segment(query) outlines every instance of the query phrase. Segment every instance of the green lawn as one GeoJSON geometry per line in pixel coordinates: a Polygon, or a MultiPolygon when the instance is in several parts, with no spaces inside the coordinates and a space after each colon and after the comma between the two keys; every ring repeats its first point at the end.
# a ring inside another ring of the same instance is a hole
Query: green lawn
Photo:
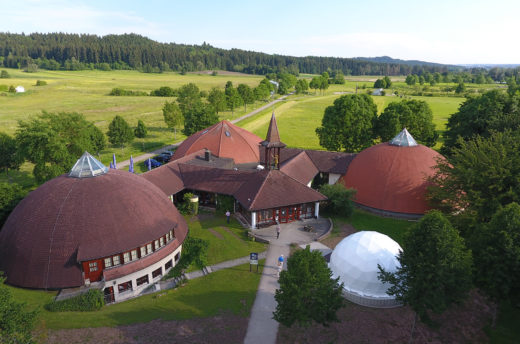
{"type": "MultiPolygon", "coordinates": [[[[335,229],[342,223],[351,224],[357,231],[376,231],[387,235],[397,242],[402,245],[405,234],[410,230],[410,227],[416,222],[385,217],[380,217],[359,209],[355,209],[353,215],[349,218],[334,216],[331,217],[334,223],[335,229]]],[[[338,235],[339,233],[333,230],[332,235],[338,235]]],[[[324,216],[328,216],[325,213],[324,216]]]]}
{"type": "Polygon", "coordinates": [[[204,239],[209,241],[208,256],[208,262],[210,265],[237,258],[247,256],[252,252],[263,252],[266,248],[265,244],[254,242],[248,239],[247,232],[233,217],[228,225],[226,222],[226,217],[222,215],[215,215],[215,216],[204,214],[207,219],[199,221],[195,218],[188,217],[187,220],[189,226],[190,234],[195,237],[204,239]],[[211,233],[213,231],[219,234],[211,233]],[[226,227],[230,232],[225,229],[226,227]]]}
{"type": "Polygon", "coordinates": [[[197,279],[190,280],[186,286],[171,290],[162,291],[113,305],[103,307],[100,311],[90,312],[71,312],[53,313],[47,311],[42,307],[53,299],[54,293],[8,287],[17,300],[26,302],[29,309],[39,307],[41,311],[39,318],[50,329],[75,328],[127,325],[130,324],[150,321],[154,319],[175,320],[193,318],[202,318],[216,315],[223,311],[228,311],[245,316],[248,316],[256,295],[257,287],[260,279],[264,261],[261,260],[259,273],[249,272],[249,263],[237,267],[221,270],[197,279]]]}
{"type": "MultiPolygon", "coordinates": [[[[327,91],[325,95],[314,95],[312,91],[308,96],[295,96],[279,105],[278,103],[275,109],[276,118],[282,141],[290,147],[296,147],[310,149],[322,150],[315,129],[320,126],[325,109],[333,104],[334,100],[342,95],[328,93],[327,91]]],[[[430,106],[434,115],[434,121],[440,133],[445,130],[445,125],[450,115],[456,112],[459,106],[464,100],[464,98],[458,97],[411,97],[414,99],[423,100],[427,102],[430,106]]],[[[269,109],[248,119],[239,122],[238,125],[254,133],[263,139],[267,132],[270,118],[273,110],[269,109]]],[[[401,101],[401,98],[388,96],[383,97],[379,96],[372,97],[378,108],[380,114],[389,103],[401,101]]],[[[341,88],[337,85],[333,85],[337,89],[341,88]]],[[[440,148],[440,142],[436,147],[440,148]]]]}

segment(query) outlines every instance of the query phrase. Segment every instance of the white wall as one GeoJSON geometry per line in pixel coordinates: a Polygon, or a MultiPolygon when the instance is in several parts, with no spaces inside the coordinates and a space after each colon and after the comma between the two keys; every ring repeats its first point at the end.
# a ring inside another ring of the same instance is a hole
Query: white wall
{"type": "Polygon", "coordinates": [[[328,184],[331,185],[335,184],[339,179],[342,176],[339,174],[334,174],[330,173],[329,175],[328,184]]]}
{"type": "Polygon", "coordinates": [[[183,246],[181,245],[170,254],[158,262],[143,269],[113,280],[105,281],[105,288],[112,286],[114,290],[114,297],[116,302],[124,300],[138,295],[145,289],[154,283],[158,281],[171,269],[165,270],[164,265],[170,260],[172,260],[172,267],[176,266],[175,255],[181,252],[183,246]],[[118,285],[127,282],[132,280],[132,290],[128,290],[121,293],[118,292],[118,285]],[[146,275],[148,276],[149,283],[137,287],[137,279],[146,275]],[[162,268],[162,275],[157,277],[154,280],[151,273],[160,267],[162,268]]]}

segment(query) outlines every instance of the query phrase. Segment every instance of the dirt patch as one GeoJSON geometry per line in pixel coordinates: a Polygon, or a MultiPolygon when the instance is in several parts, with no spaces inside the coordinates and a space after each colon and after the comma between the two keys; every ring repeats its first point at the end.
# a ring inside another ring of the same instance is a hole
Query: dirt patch
{"type": "Polygon", "coordinates": [[[208,228],[208,231],[212,233],[213,235],[219,239],[224,239],[224,237],[218,232],[210,228],[208,228]]]}
{"type": "Polygon", "coordinates": [[[170,321],[154,320],[150,322],[125,326],[77,329],[59,330],[49,330],[46,344],[96,344],[100,343],[121,344],[146,344],[195,343],[242,343],[246,333],[249,319],[231,314],[227,314],[209,318],[185,320],[181,321],[170,321]]]}
{"type": "Polygon", "coordinates": [[[354,233],[358,231],[351,225],[349,224],[342,224],[337,230],[333,230],[333,234],[332,232],[331,235],[324,239],[320,241],[322,243],[332,249],[334,249],[339,242],[344,238],[349,235],[354,233]]]}
{"type": "Polygon", "coordinates": [[[466,302],[451,309],[440,315],[435,315],[431,317],[439,326],[432,328],[418,321],[416,322],[413,334],[413,340],[411,341],[412,330],[415,319],[415,313],[408,307],[402,307],[390,309],[376,309],[365,307],[350,303],[344,308],[338,312],[339,323],[334,323],[327,327],[319,325],[307,329],[294,326],[290,328],[280,326],[277,343],[413,343],[484,343],[488,341],[483,329],[490,321],[495,305],[489,302],[474,290],[466,302]]]}
{"type": "Polygon", "coordinates": [[[235,233],[228,228],[226,227],[220,227],[222,228],[227,232],[236,238],[241,241],[245,241],[241,238],[235,233]]]}

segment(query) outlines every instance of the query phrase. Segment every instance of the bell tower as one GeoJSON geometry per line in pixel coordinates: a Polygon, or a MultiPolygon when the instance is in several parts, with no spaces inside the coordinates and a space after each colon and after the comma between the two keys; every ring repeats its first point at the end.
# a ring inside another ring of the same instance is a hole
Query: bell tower
{"type": "Polygon", "coordinates": [[[271,170],[274,169],[279,169],[280,153],[280,149],[286,147],[286,145],[280,141],[280,138],[275,117],[274,113],[273,111],[267,134],[266,139],[260,143],[263,148],[264,146],[265,152],[264,159],[263,163],[266,168],[271,170]]]}

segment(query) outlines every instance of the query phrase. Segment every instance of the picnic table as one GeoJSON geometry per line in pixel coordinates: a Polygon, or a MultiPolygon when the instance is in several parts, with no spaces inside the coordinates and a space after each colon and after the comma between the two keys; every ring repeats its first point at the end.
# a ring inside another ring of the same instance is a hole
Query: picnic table
{"type": "Polygon", "coordinates": [[[309,232],[314,232],[314,230],[313,226],[309,225],[306,225],[303,227],[304,231],[309,232]]]}

